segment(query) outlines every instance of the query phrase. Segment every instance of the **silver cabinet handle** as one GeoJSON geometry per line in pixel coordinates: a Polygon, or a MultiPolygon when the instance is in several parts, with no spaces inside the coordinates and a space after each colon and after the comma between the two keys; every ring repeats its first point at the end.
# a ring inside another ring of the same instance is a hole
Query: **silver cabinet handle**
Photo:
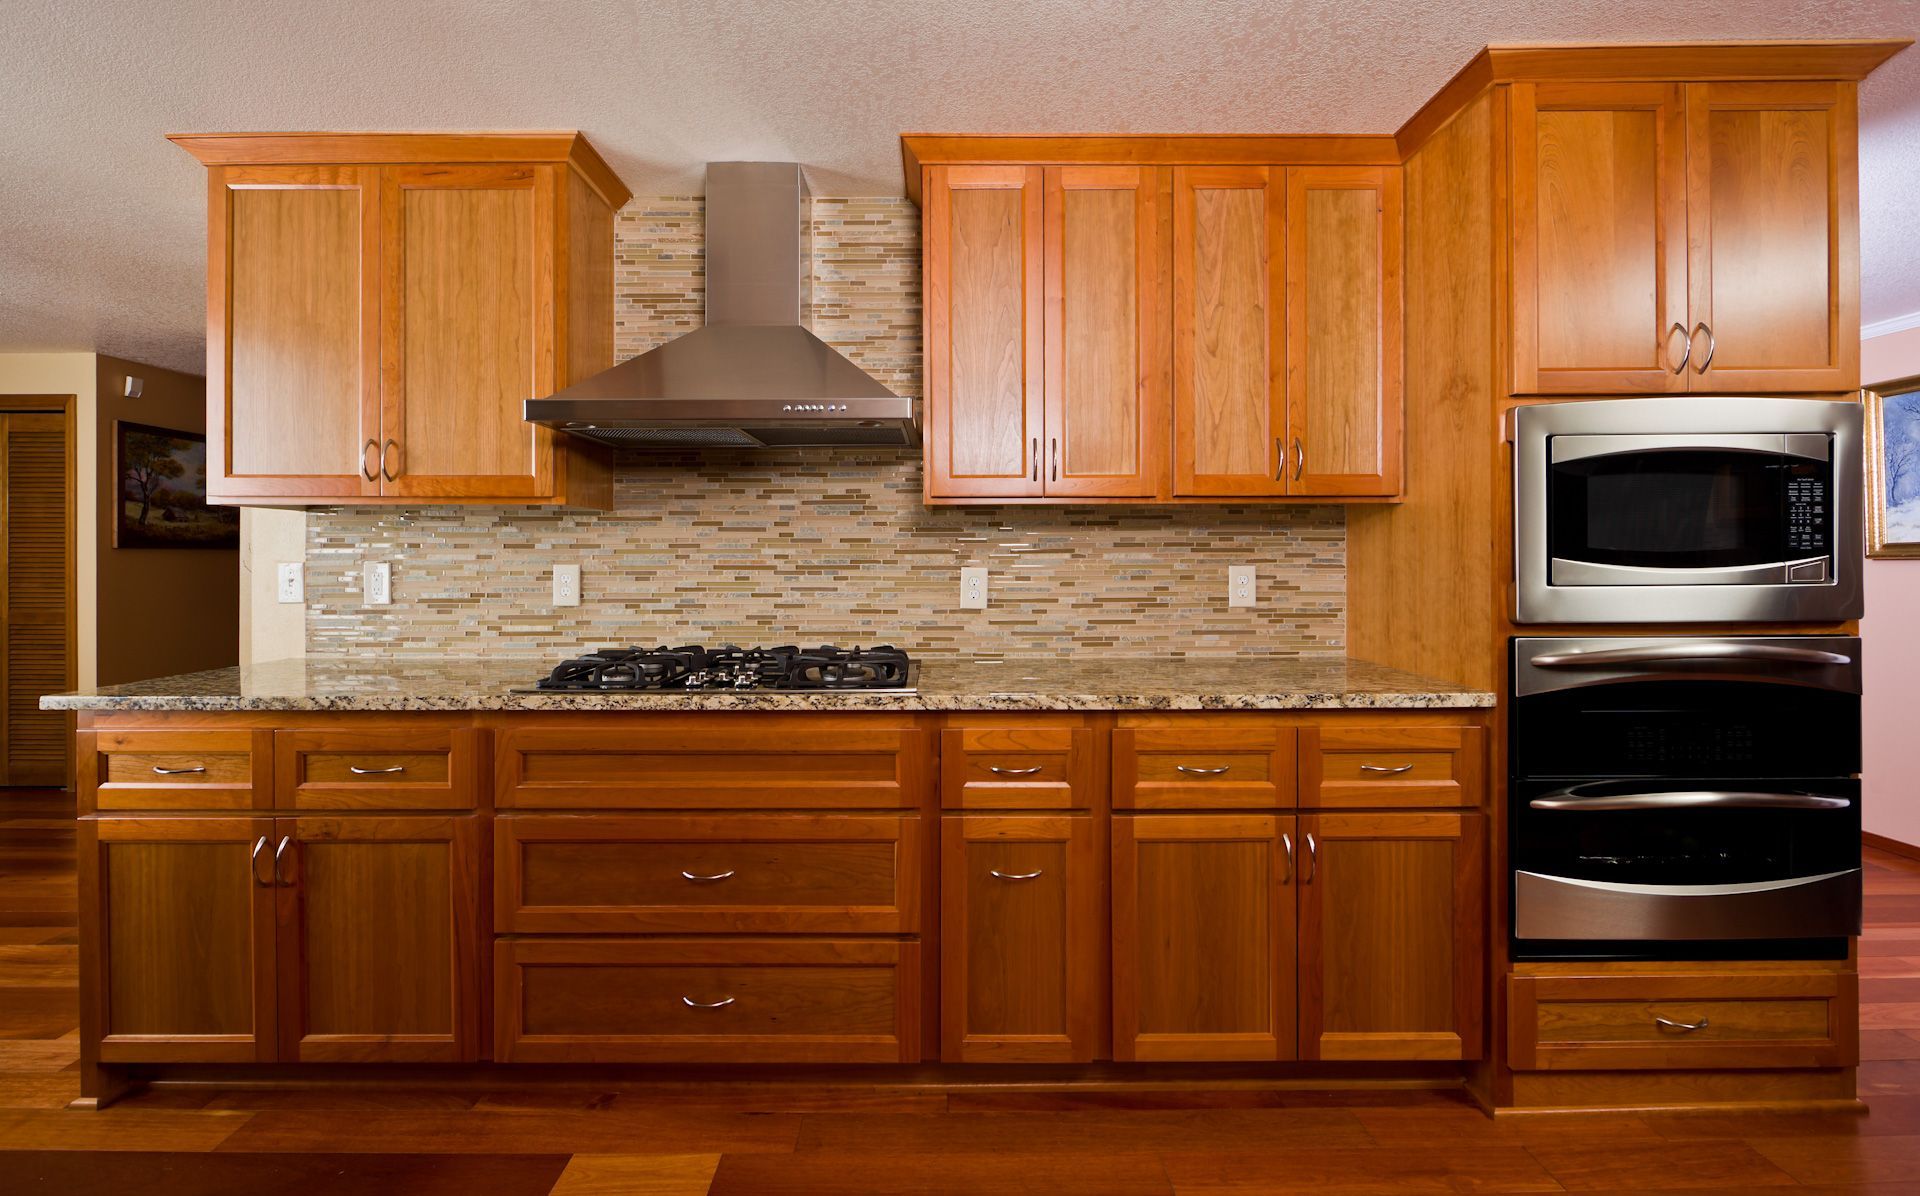
{"type": "Polygon", "coordinates": [[[250,864],[256,883],[262,887],[272,886],[274,878],[271,869],[263,873],[261,865],[268,860],[266,854],[269,842],[268,837],[262,836],[256,840],[250,853],[250,864]]]}
{"type": "Polygon", "coordinates": [[[990,875],[998,879],[1010,881],[1023,881],[1030,880],[1040,877],[1043,873],[1043,869],[1025,873],[1010,873],[1002,872],[996,869],[990,869],[990,875]]]}
{"type": "Polygon", "coordinates": [[[1554,791],[1529,801],[1530,808],[1551,811],[1594,811],[1704,808],[1818,810],[1847,809],[1851,804],[1850,799],[1795,791],[1781,792],[1727,790],[1659,791],[1581,796],[1581,785],[1554,791]]]}
{"type": "Polygon", "coordinates": [[[1060,458],[1059,447],[1059,440],[1054,436],[1051,440],[1051,480],[1059,481],[1059,462],[1060,458]]]}
{"type": "Polygon", "coordinates": [[[155,765],[152,769],[153,773],[164,776],[194,774],[201,774],[207,771],[205,766],[201,765],[179,768],[168,768],[155,765]]]}
{"type": "MultiPolygon", "coordinates": [[[[1671,373],[1678,375],[1684,372],[1691,355],[1692,341],[1683,322],[1675,321],[1669,330],[1665,339],[1669,344],[1673,334],[1678,331],[1683,337],[1684,348],[1683,355],[1678,364],[1672,367],[1671,373]]],[[[1667,345],[1663,343],[1662,348],[1663,352],[1667,352],[1667,345]]]]}
{"type": "Polygon", "coordinates": [[[1551,653],[1533,656],[1530,662],[1534,667],[1554,669],[1608,669],[1619,665],[1711,662],[1732,660],[1810,666],[1843,666],[1853,663],[1848,655],[1828,651],[1772,644],[1746,644],[1730,641],[1708,643],[1652,645],[1644,647],[1551,653]]]}
{"type": "Polygon", "coordinates": [[[1317,874],[1317,843],[1314,835],[1309,831],[1305,837],[1308,856],[1308,870],[1303,883],[1312,884],[1317,874]]]}
{"type": "Polygon", "coordinates": [[[1043,772],[1043,766],[1036,766],[1024,768],[1009,768],[998,766],[989,766],[989,771],[997,775],[1006,776],[1028,776],[1043,772]]]}
{"type": "Polygon", "coordinates": [[[1295,873],[1293,842],[1289,833],[1283,832],[1281,836],[1285,861],[1285,873],[1281,884],[1291,884],[1295,873]]]}
{"type": "Polygon", "coordinates": [[[1288,454],[1284,438],[1276,437],[1274,441],[1274,446],[1278,462],[1275,474],[1275,480],[1284,480],[1287,470],[1288,454]]]}
{"type": "Polygon", "coordinates": [[[1697,1022],[1691,1023],[1675,1021],[1661,1016],[1656,1015],[1654,1019],[1657,1025],[1669,1029],[1677,1030],[1683,1033],[1688,1033],[1708,1027],[1710,1019],[1704,1017],[1697,1022]]]}
{"type": "Polygon", "coordinates": [[[735,1002],[736,998],[730,995],[714,1002],[699,1002],[688,996],[683,995],[681,999],[685,1006],[695,1009],[717,1009],[729,1006],[735,1002]]]}
{"type": "Polygon", "coordinates": [[[1704,321],[1697,324],[1693,334],[1689,338],[1689,348],[1693,337],[1704,331],[1707,337],[1707,351],[1702,361],[1695,366],[1696,374],[1703,374],[1710,366],[1716,347],[1715,339],[1710,327],[1704,321]]]}
{"type": "Polygon", "coordinates": [[[1040,478],[1040,442],[1038,436],[1031,439],[1031,480],[1038,482],[1040,478]]]}
{"type": "Polygon", "coordinates": [[[720,873],[701,875],[682,870],[680,874],[685,880],[695,883],[713,883],[723,881],[735,876],[735,870],[730,869],[720,873]]]}
{"type": "Polygon", "coordinates": [[[293,840],[288,836],[283,836],[278,846],[275,850],[273,860],[273,876],[276,883],[283,886],[293,883],[293,879],[287,875],[283,868],[283,863],[289,858],[288,854],[293,846],[293,840]]]}
{"type": "Polygon", "coordinates": [[[365,768],[354,765],[349,765],[349,772],[356,775],[387,775],[405,772],[405,766],[398,765],[384,768],[365,768]]]}
{"type": "Polygon", "coordinates": [[[1397,766],[1381,766],[1368,763],[1363,763],[1359,766],[1361,771],[1385,774],[1399,774],[1407,772],[1414,768],[1414,764],[1410,763],[1397,766]]]}
{"type": "Polygon", "coordinates": [[[1188,766],[1178,763],[1175,767],[1177,771],[1185,774],[1199,776],[1215,776],[1224,774],[1229,771],[1230,766],[1222,766],[1209,768],[1188,766]]]}
{"type": "Polygon", "coordinates": [[[362,460],[362,475],[368,481],[374,481],[378,479],[378,470],[372,462],[372,454],[377,450],[379,442],[375,439],[368,439],[363,447],[362,460]]]}
{"type": "Polygon", "coordinates": [[[398,444],[396,440],[388,439],[382,447],[380,457],[381,473],[385,480],[390,482],[397,479],[398,471],[389,467],[388,462],[389,454],[398,449],[398,444]]]}
{"type": "Polygon", "coordinates": [[[1303,475],[1305,464],[1305,453],[1304,446],[1300,438],[1296,437],[1293,443],[1296,464],[1293,475],[1293,480],[1298,481],[1303,475]]]}

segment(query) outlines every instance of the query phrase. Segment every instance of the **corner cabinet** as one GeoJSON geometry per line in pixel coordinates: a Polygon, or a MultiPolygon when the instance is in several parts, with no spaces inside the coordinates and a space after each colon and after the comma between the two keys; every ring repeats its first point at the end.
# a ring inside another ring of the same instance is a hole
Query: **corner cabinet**
{"type": "Polygon", "coordinates": [[[521,403],[612,365],[612,219],[629,193],[578,134],[423,135],[221,134],[171,138],[209,167],[208,325],[209,495],[213,501],[246,504],[513,502],[606,505],[609,482],[603,452],[523,422],[521,403]]]}
{"type": "Polygon", "coordinates": [[[1170,503],[1306,497],[1391,498],[1401,481],[1401,177],[1398,165],[1138,165],[1118,137],[1109,163],[960,162],[924,165],[919,191],[924,206],[927,502],[1170,503]]]}

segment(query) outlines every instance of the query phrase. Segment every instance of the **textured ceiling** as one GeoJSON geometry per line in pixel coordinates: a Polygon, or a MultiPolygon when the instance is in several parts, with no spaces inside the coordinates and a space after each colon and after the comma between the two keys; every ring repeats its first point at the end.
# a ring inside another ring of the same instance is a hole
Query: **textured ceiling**
{"type": "MultiPolygon", "coordinates": [[[[1893,36],[1920,34],[1920,5],[1911,0],[1284,0],[963,0],[959,3],[853,0],[360,0],[0,1],[5,63],[0,90],[0,349],[93,349],[198,372],[203,366],[204,192],[199,164],[161,139],[167,131],[582,128],[638,194],[695,192],[707,159],[788,158],[806,163],[816,194],[899,194],[898,132],[1391,132],[1486,42],[1893,36]]],[[[1920,310],[1920,49],[1900,56],[1866,86],[1862,156],[1865,318],[1869,323],[1920,310]]]]}

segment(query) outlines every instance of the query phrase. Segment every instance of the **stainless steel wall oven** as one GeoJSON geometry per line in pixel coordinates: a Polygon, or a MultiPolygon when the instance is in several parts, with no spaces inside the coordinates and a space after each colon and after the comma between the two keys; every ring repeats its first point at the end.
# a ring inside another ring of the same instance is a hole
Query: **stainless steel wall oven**
{"type": "Polygon", "coordinates": [[[1518,638],[1512,641],[1509,814],[1513,951],[1516,959],[1840,958],[1860,921],[1860,676],[1858,639],[1820,636],[1696,638],[1654,637],[1518,638]]]}

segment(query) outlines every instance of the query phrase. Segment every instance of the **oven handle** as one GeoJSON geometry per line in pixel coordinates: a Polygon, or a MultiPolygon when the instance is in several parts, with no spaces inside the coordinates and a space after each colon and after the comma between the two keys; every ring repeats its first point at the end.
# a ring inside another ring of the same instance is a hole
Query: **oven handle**
{"type": "Polygon", "coordinates": [[[1768,644],[1744,644],[1732,641],[1708,643],[1651,645],[1641,647],[1539,654],[1531,657],[1533,667],[1549,669],[1613,668],[1619,665],[1741,661],[1796,665],[1811,667],[1844,666],[1854,662],[1848,655],[1823,650],[1768,644]]]}
{"type": "Polygon", "coordinates": [[[1717,790],[1646,792],[1593,796],[1579,796],[1580,785],[1556,791],[1530,801],[1530,808],[1548,811],[1588,811],[1711,808],[1810,810],[1846,809],[1851,805],[1850,799],[1802,792],[1780,792],[1717,790]]]}

